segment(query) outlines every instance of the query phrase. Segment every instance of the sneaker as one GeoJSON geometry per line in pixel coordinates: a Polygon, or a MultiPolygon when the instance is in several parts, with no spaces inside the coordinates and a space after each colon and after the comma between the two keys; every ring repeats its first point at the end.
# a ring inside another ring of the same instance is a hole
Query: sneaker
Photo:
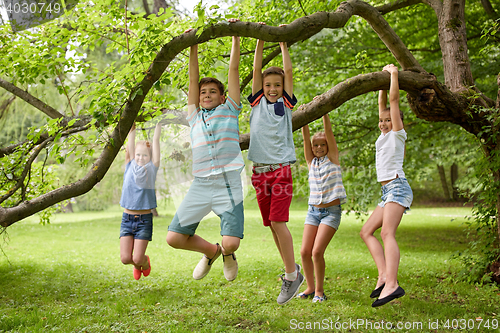
{"type": "Polygon", "coordinates": [[[229,281],[233,281],[237,277],[238,269],[238,264],[234,253],[232,253],[227,255],[223,255],[223,260],[224,264],[223,269],[225,278],[229,281]]]}
{"type": "Polygon", "coordinates": [[[310,297],[314,297],[315,293],[314,291],[312,292],[308,294],[307,294],[304,292],[298,294],[297,297],[297,298],[306,299],[310,297]]]}
{"type": "Polygon", "coordinates": [[[215,255],[211,258],[208,258],[205,254],[195,268],[193,272],[193,278],[197,280],[199,280],[205,277],[209,272],[211,268],[213,263],[221,254],[221,248],[219,244],[217,242],[217,250],[215,255]]]}
{"type": "Polygon", "coordinates": [[[312,301],[313,303],[320,302],[324,302],[327,298],[325,294],[322,295],[324,296],[314,296],[313,300],[312,301]]]}
{"type": "Polygon", "coordinates": [[[285,304],[293,298],[295,297],[295,296],[298,292],[300,287],[304,281],[304,279],[303,275],[299,272],[297,272],[297,279],[293,281],[288,280],[284,279],[284,275],[280,275],[283,282],[282,285],[280,294],[277,299],[278,304],[283,305],[285,304]]]}

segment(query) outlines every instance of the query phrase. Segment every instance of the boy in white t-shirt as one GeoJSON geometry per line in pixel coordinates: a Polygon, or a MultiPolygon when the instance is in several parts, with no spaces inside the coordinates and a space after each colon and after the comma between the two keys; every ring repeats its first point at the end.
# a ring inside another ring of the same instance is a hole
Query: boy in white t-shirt
{"type": "Polygon", "coordinates": [[[405,295],[405,291],[398,284],[397,276],[400,258],[400,252],[395,237],[396,231],[401,221],[402,215],[411,205],[413,198],[413,194],[403,171],[403,163],[405,151],[405,141],[407,136],[403,126],[403,116],[399,108],[399,95],[398,68],[392,64],[384,66],[383,70],[390,73],[391,81],[389,95],[391,107],[387,108],[387,91],[379,90],[379,127],[382,132],[376,142],[376,158],[377,180],[382,186],[382,201],[378,205],[362,228],[360,235],[367,246],[376,264],[378,271],[378,278],[375,290],[374,289],[369,297],[378,299],[373,302],[372,307],[378,307],[405,295]],[[384,248],[373,233],[381,227],[381,237],[384,244],[384,248]]]}

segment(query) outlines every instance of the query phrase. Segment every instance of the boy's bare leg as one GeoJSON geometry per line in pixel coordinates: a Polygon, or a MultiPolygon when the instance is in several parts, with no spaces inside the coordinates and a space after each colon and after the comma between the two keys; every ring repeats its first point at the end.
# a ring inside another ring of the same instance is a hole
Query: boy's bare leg
{"type": "Polygon", "coordinates": [[[280,253],[282,256],[283,261],[285,265],[285,273],[292,273],[296,271],[296,267],[295,262],[293,248],[293,240],[290,232],[286,225],[286,222],[271,222],[272,227],[276,234],[276,237],[279,243],[280,248],[280,253]]]}
{"type": "Polygon", "coordinates": [[[239,247],[240,243],[240,239],[239,237],[223,235],[221,244],[222,248],[222,254],[224,255],[228,255],[235,252],[239,247]]]}
{"type": "Polygon", "coordinates": [[[272,225],[270,227],[272,233],[273,239],[279,252],[281,258],[283,262],[285,261],[283,255],[282,251],[277,234],[272,225]]]}
{"type": "Polygon", "coordinates": [[[240,242],[240,237],[228,236],[224,235],[222,239],[221,246],[222,244],[223,264],[223,270],[225,278],[229,281],[233,281],[237,276],[238,270],[238,266],[235,254],[233,253],[239,248],[240,242]]]}
{"type": "Polygon", "coordinates": [[[217,244],[210,243],[202,238],[196,234],[192,236],[186,235],[171,231],[168,231],[167,236],[167,243],[171,246],[177,249],[182,249],[186,250],[199,252],[205,254],[208,258],[212,258],[216,253],[218,249],[217,244]]]}

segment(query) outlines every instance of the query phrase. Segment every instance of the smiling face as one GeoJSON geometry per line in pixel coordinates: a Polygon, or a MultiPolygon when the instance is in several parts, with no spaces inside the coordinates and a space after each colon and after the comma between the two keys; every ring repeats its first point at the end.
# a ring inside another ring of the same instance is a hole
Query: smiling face
{"type": "Polygon", "coordinates": [[[392,130],[392,126],[390,110],[385,110],[380,112],[379,113],[379,128],[382,132],[384,135],[388,133],[392,130]]]}
{"type": "Polygon", "coordinates": [[[209,110],[214,108],[224,103],[225,99],[218,87],[216,83],[211,82],[204,84],[200,87],[200,93],[199,98],[201,107],[209,110]]]}
{"type": "Polygon", "coordinates": [[[321,157],[325,156],[328,152],[328,147],[326,139],[326,136],[322,133],[318,133],[313,136],[312,141],[312,151],[314,156],[317,157],[321,157]]]}
{"type": "Polygon", "coordinates": [[[150,148],[146,145],[150,144],[146,142],[138,142],[136,145],[135,150],[135,154],[134,158],[137,165],[142,166],[146,165],[151,159],[151,155],[150,148]]]}
{"type": "Polygon", "coordinates": [[[269,102],[274,103],[283,95],[283,76],[276,74],[269,74],[263,78],[263,91],[266,98],[269,102]]]}

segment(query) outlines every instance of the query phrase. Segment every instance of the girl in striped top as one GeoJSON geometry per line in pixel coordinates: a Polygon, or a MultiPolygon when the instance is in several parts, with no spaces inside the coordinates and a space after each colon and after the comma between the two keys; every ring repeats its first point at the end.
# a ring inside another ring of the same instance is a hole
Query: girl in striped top
{"type": "Polygon", "coordinates": [[[302,262],[308,289],[298,295],[299,299],[313,297],[313,302],[323,302],[326,298],[323,287],[325,275],[325,267],[324,252],[338,228],[341,220],[341,206],[346,200],[346,193],[342,182],[341,169],[339,163],[339,153],[328,114],[323,116],[323,120],[325,131],[317,133],[310,139],[308,124],[302,128],[304,143],[304,151],[309,170],[309,184],[310,188],[309,207],[304,228],[301,252],[302,262]]]}

